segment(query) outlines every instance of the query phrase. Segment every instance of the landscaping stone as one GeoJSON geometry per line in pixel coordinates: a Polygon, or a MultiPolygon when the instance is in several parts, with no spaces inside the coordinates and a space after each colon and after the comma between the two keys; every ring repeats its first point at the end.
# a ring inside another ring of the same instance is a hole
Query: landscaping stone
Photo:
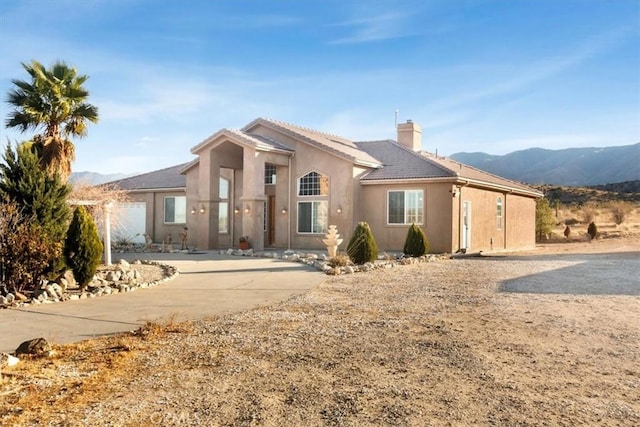
{"type": "Polygon", "coordinates": [[[50,343],[44,338],[37,338],[22,342],[15,351],[15,355],[18,356],[21,354],[42,355],[48,355],[52,349],[50,343]]]}

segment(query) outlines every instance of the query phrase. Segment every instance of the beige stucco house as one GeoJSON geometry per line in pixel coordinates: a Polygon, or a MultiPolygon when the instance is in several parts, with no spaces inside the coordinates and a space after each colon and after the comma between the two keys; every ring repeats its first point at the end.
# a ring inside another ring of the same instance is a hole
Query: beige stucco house
{"type": "Polygon", "coordinates": [[[380,250],[401,251],[409,225],[415,221],[428,236],[432,252],[515,250],[534,247],[535,243],[535,200],[543,194],[526,186],[438,156],[421,151],[421,128],[410,120],[397,126],[397,141],[387,140],[355,142],[339,136],[321,132],[274,120],[258,118],[239,130],[221,129],[191,149],[196,158],[189,163],[113,182],[121,188],[129,190],[133,199],[145,206],[145,231],[156,241],[163,241],[169,233],[175,242],[184,225],[189,229],[188,245],[203,249],[237,247],[241,236],[246,236],[254,249],[274,248],[323,249],[322,239],[329,225],[334,223],[347,242],[359,220],[369,222],[380,250]]]}

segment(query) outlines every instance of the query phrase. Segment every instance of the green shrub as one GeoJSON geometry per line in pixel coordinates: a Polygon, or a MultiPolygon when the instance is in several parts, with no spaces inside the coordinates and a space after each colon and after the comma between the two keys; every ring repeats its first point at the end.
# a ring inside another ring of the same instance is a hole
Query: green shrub
{"type": "Polygon", "coordinates": [[[375,261],[378,255],[378,249],[373,235],[369,225],[365,222],[359,222],[347,246],[347,253],[352,262],[359,265],[375,261]]]}
{"type": "Polygon", "coordinates": [[[62,246],[61,242],[52,241],[51,237],[33,217],[26,217],[21,211],[17,204],[12,202],[0,202],[0,279],[1,293],[6,294],[10,292],[32,293],[37,288],[47,272],[52,261],[62,256],[62,246]]]}
{"type": "Polygon", "coordinates": [[[591,222],[588,227],[588,228],[587,232],[590,237],[592,240],[597,237],[598,234],[598,230],[596,224],[593,222],[591,222]]]}
{"type": "Polygon", "coordinates": [[[64,254],[68,264],[72,268],[75,278],[82,289],[90,282],[96,271],[101,259],[103,247],[98,234],[96,225],[91,217],[83,206],[80,206],[75,209],[72,221],[69,227],[65,244],[64,254]]]}
{"type": "Polygon", "coordinates": [[[408,231],[405,241],[403,252],[406,255],[414,257],[419,257],[425,254],[429,251],[429,245],[428,240],[422,229],[413,222],[408,231]]]}

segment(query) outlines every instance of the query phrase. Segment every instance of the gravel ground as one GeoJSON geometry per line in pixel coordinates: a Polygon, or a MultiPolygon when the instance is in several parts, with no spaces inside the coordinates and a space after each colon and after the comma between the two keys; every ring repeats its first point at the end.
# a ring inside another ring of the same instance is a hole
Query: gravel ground
{"type": "Polygon", "coordinates": [[[369,425],[503,425],[507,426],[574,425],[640,426],[640,299],[638,295],[638,241],[600,244],[599,250],[610,255],[578,255],[574,252],[595,252],[573,246],[569,256],[551,256],[552,249],[543,248],[534,255],[471,258],[438,262],[330,278],[316,289],[282,303],[237,314],[195,322],[161,334],[133,340],[119,363],[107,370],[86,362],[51,361],[59,378],[74,372],[73,385],[59,379],[31,383],[27,389],[0,398],[3,425],[191,425],[263,425],[267,426],[300,425],[356,426],[369,425]],[[99,388],[82,381],[83,375],[99,383],[99,388]],[[36,395],[41,405],[28,404],[36,395]]]}

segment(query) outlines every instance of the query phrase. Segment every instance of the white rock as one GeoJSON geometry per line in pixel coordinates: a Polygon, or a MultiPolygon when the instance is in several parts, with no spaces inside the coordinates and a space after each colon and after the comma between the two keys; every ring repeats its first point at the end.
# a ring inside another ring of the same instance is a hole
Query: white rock
{"type": "Polygon", "coordinates": [[[7,305],[9,304],[8,299],[4,296],[0,296],[0,305],[7,305]]]}
{"type": "Polygon", "coordinates": [[[7,353],[0,353],[0,367],[9,367],[14,366],[18,364],[20,360],[18,358],[11,355],[7,353]]]}
{"type": "Polygon", "coordinates": [[[354,268],[351,266],[346,266],[344,269],[346,274],[353,274],[354,272],[354,268]]]}

